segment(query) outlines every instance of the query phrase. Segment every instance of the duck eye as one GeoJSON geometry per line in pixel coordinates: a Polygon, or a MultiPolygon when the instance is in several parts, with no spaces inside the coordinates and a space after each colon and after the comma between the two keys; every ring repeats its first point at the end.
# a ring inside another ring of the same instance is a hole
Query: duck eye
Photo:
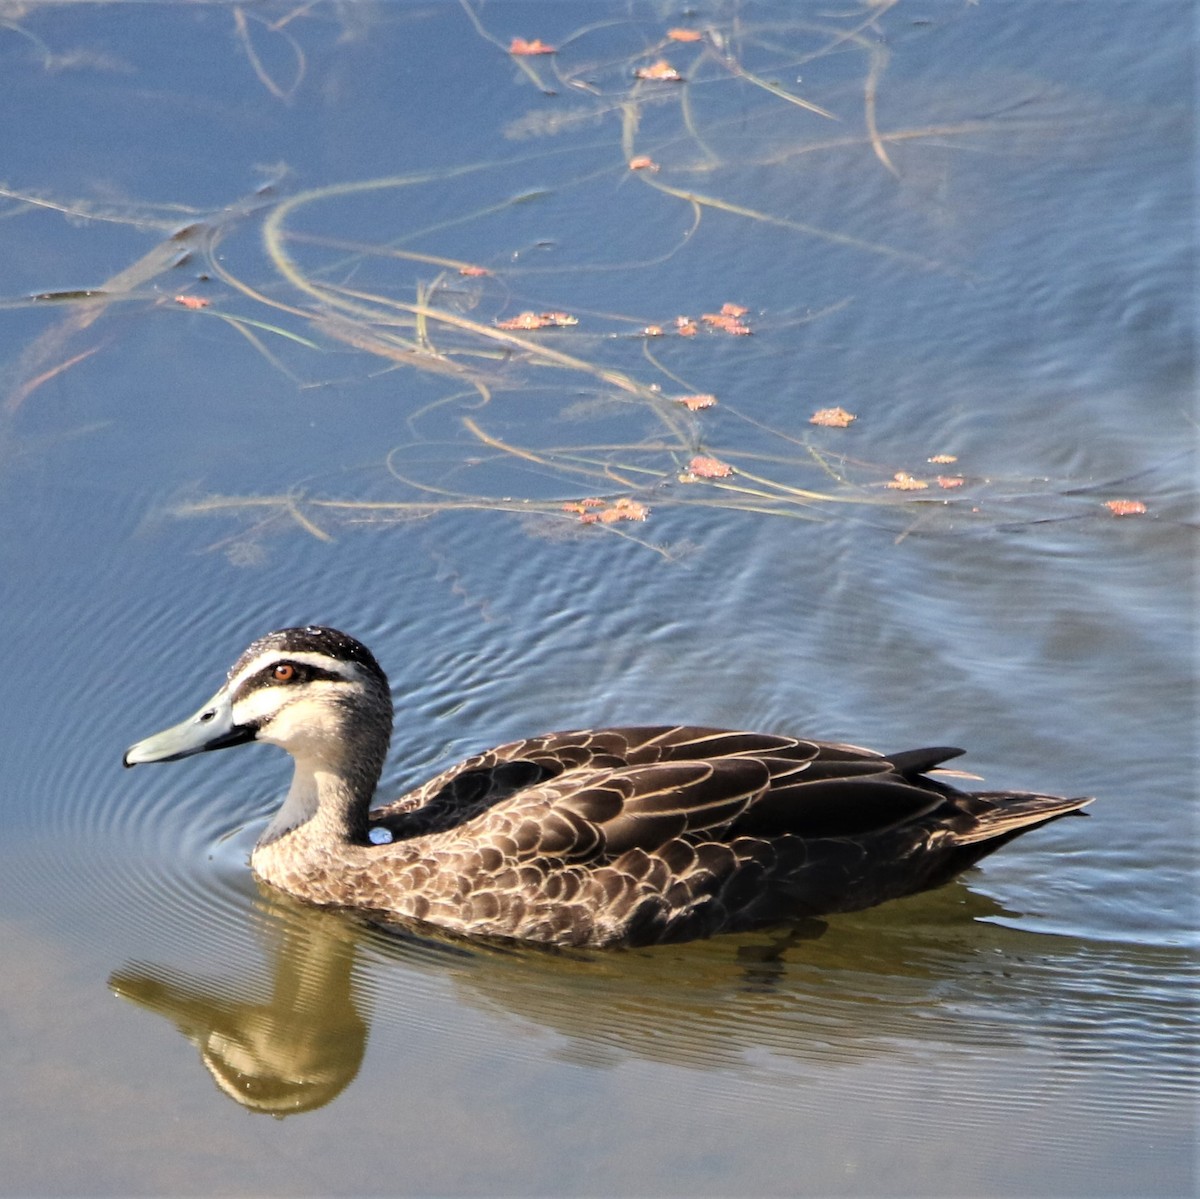
{"type": "Polygon", "coordinates": [[[275,681],[287,683],[292,681],[297,677],[297,672],[295,666],[289,663],[280,663],[273,668],[272,676],[275,681]]]}

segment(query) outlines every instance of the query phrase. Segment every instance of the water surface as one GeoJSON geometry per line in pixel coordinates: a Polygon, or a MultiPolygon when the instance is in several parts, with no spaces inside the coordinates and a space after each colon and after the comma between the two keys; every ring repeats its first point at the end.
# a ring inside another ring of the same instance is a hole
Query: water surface
{"type": "Polygon", "coordinates": [[[691,17],[635,6],[34,6],[0,21],[9,116],[3,128],[2,598],[9,633],[0,876],[4,1023],[0,1190],[12,1194],[1189,1194],[1195,1187],[1193,72],[1187,5],[1013,3],[1001,5],[701,5],[691,17]],[[942,891],[814,926],[631,953],[551,954],[399,938],[257,889],[245,858],[286,783],[285,759],[261,746],[127,774],[124,746],[195,709],[250,638],[304,620],[336,624],[369,643],[393,679],[399,724],[380,792],[388,796],[486,745],[558,727],[686,720],[853,740],[883,749],[961,743],[987,785],[1098,795],[1091,815],[1037,831],[942,891]],[[575,504],[623,499],[648,507],[646,521],[582,522],[575,504]],[[499,338],[496,325],[523,312],[567,312],[579,324],[499,338]],[[725,302],[745,307],[746,337],[703,325],[725,302]],[[556,44],[558,54],[516,61],[506,50],[515,35],[556,44]],[[681,482],[697,454],[730,464],[727,478],[681,482]],[[686,82],[638,83],[634,71],[663,57],[686,82]],[[808,423],[831,406],[857,416],[844,430],[808,423]],[[693,414],[672,397],[704,392],[718,403],[693,414]],[[702,34],[695,43],[666,40],[676,22],[702,34]]]}

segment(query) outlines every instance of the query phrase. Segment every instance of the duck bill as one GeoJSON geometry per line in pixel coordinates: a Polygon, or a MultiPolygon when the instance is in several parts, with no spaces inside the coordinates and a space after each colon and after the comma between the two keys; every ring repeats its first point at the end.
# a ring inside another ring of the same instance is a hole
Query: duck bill
{"type": "Polygon", "coordinates": [[[255,739],[257,730],[253,725],[239,725],[234,722],[231,704],[227,695],[221,690],[196,714],[177,725],[139,741],[124,752],[123,763],[127,768],[142,763],[173,761],[200,753],[242,744],[255,739]]]}

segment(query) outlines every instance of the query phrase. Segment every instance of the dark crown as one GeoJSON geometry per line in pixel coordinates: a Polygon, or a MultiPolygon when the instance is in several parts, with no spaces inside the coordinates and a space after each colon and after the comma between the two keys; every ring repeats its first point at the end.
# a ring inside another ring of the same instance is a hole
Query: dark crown
{"type": "Polygon", "coordinates": [[[385,675],[373,655],[361,642],[334,628],[322,626],[288,627],[274,631],[254,641],[240,657],[229,672],[231,679],[251,659],[269,650],[280,650],[286,653],[321,653],[336,659],[356,663],[383,680],[385,675]]]}

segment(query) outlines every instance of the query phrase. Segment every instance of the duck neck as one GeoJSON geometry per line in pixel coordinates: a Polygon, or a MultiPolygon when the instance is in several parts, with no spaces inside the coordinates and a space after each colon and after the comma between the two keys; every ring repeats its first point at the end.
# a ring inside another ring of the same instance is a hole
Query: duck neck
{"type": "Polygon", "coordinates": [[[306,846],[325,849],[353,844],[363,844],[367,842],[368,812],[382,763],[359,759],[355,766],[313,758],[297,758],[291,785],[284,802],[259,839],[256,850],[287,842],[292,853],[306,846]]]}

